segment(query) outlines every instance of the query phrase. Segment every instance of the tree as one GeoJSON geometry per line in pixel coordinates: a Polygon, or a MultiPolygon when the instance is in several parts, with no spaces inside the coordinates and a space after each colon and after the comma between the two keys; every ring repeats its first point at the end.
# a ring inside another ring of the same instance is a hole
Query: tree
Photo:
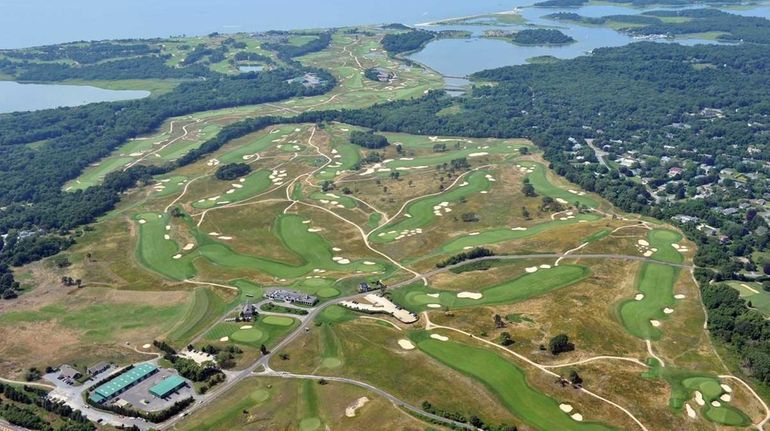
{"type": "Polygon", "coordinates": [[[549,350],[553,355],[557,355],[561,353],[572,351],[576,348],[573,343],[569,342],[569,337],[565,334],[559,334],[551,339],[549,343],[549,350]]]}
{"type": "Polygon", "coordinates": [[[508,346],[514,344],[514,340],[512,338],[510,333],[508,332],[502,332],[500,335],[500,339],[499,343],[503,346],[508,346]]]}
{"type": "Polygon", "coordinates": [[[231,181],[237,178],[242,177],[249,174],[252,170],[250,165],[243,163],[234,163],[230,164],[224,165],[218,168],[215,174],[215,177],[220,180],[227,181],[231,181]]]}
{"type": "Polygon", "coordinates": [[[266,355],[270,353],[265,344],[261,344],[260,349],[260,353],[261,351],[262,355],[266,355]]]}
{"type": "Polygon", "coordinates": [[[569,378],[570,382],[574,385],[581,385],[583,382],[583,380],[579,375],[576,370],[571,370],[570,373],[569,378]]]}
{"type": "Polygon", "coordinates": [[[523,217],[527,220],[529,220],[531,216],[530,213],[526,207],[522,207],[521,212],[523,217]]]}
{"type": "Polygon", "coordinates": [[[530,197],[534,197],[538,196],[533,185],[527,180],[526,179],[522,187],[522,192],[525,196],[530,197]]]}

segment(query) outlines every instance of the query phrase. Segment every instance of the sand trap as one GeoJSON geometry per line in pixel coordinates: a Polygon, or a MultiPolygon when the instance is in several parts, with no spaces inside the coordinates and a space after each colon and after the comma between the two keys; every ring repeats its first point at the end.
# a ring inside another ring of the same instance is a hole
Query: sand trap
{"type": "Polygon", "coordinates": [[[695,411],[689,404],[685,404],[686,409],[688,417],[692,418],[693,419],[697,417],[697,415],[695,411]]]}
{"type": "Polygon", "coordinates": [[[637,294],[636,294],[634,299],[637,301],[642,301],[640,300],[644,299],[645,295],[641,293],[637,294]]]}
{"type": "Polygon", "coordinates": [[[319,232],[323,231],[322,230],[321,228],[311,228],[307,230],[309,231],[308,232],[314,233],[319,232]]]}
{"type": "Polygon", "coordinates": [[[650,320],[651,325],[654,327],[659,327],[661,326],[661,322],[657,320],[650,320]]]}
{"type": "Polygon", "coordinates": [[[723,390],[728,393],[732,393],[732,388],[729,386],[725,384],[722,384],[720,385],[723,390]]]}
{"type": "Polygon", "coordinates": [[[183,250],[188,251],[193,249],[195,245],[196,244],[191,243],[187,243],[183,248],[183,250]]]}
{"type": "Polygon", "coordinates": [[[336,252],[342,251],[342,249],[337,247],[333,247],[332,250],[336,252]]]}
{"type": "Polygon", "coordinates": [[[576,421],[580,422],[583,421],[583,417],[582,414],[578,413],[574,413],[576,414],[571,415],[571,418],[576,421]]]}
{"type": "Polygon", "coordinates": [[[559,203],[565,205],[569,203],[565,200],[561,198],[556,198],[555,200],[559,203]]]}
{"type": "Polygon", "coordinates": [[[476,236],[480,234],[479,232],[472,232],[467,235],[469,236],[476,236]]]}
{"type": "Polygon", "coordinates": [[[141,347],[144,349],[149,349],[151,346],[151,344],[145,344],[141,347]]]}
{"type": "Polygon", "coordinates": [[[166,225],[165,228],[166,231],[170,231],[171,230],[171,226],[170,225],[166,225]]]}
{"type": "Polygon", "coordinates": [[[488,152],[480,152],[476,153],[472,153],[468,154],[468,157],[478,157],[485,156],[489,154],[488,152]]]}
{"type": "Polygon", "coordinates": [[[547,264],[542,264],[541,266],[540,264],[540,269],[550,269],[551,267],[551,265],[547,264]]]}
{"type": "Polygon", "coordinates": [[[703,406],[705,405],[705,401],[701,392],[699,391],[695,391],[694,396],[695,394],[695,400],[698,405],[703,406]]]}
{"type": "Polygon", "coordinates": [[[510,229],[513,231],[525,231],[528,229],[525,227],[515,227],[510,229]]]}
{"type": "Polygon", "coordinates": [[[171,240],[170,235],[166,234],[165,236],[164,234],[164,239],[166,240],[170,240],[170,238],[171,240]]]}
{"type": "Polygon", "coordinates": [[[715,400],[716,401],[712,401],[711,404],[714,407],[720,407],[721,405],[721,403],[720,402],[715,400]]]}
{"type": "Polygon", "coordinates": [[[366,265],[370,265],[368,266],[375,265],[376,265],[376,263],[371,261],[364,261],[363,264],[366,265]]]}
{"type": "Polygon", "coordinates": [[[720,396],[720,400],[724,402],[730,402],[731,400],[731,395],[729,394],[723,394],[720,396]]]}
{"type": "Polygon", "coordinates": [[[449,339],[448,337],[437,334],[431,334],[430,338],[435,339],[441,341],[448,341],[449,339]]]}
{"type": "Polygon", "coordinates": [[[141,219],[137,221],[139,222],[137,223],[141,224],[145,224],[146,222],[146,220],[141,219]]]}
{"type": "Polygon", "coordinates": [[[644,258],[645,257],[649,257],[653,255],[651,254],[655,253],[651,250],[649,250],[643,253],[644,258]]]}
{"type": "Polygon", "coordinates": [[[229,337],[227,336],[223,337],[222,337],[218,340],[221,342],[225,342],[229,341],[229,337]]]}
{"type": "Polygon", "coordinates": [[[573,407],[572,405],[564,403],[563,403],[559,405],[559,407],[563,412],[568,413],[572,412],[574,408],[573,407]]]}
{"type": "Polygon", "coordinates": [[[352,418],[356,416],[356,411],[361,408],[367,403],[368,403],[370,398],[364,397],[359,398],[353,403],[346,408],[345,413],[346,417],[352,418]]]}
{"type": "Polygon", "coordinates": [[[481,293],[464,291],[457,294],[457,297],[460,298],[474,299],[475,300],[480,299],[484,296],[481,293]]]}
{"type": "Polygon", "coordinates": [[[342,265],[346,265],[351,263],[352,262],[348,259],[347,259],[344,258],[338,261],[337,262],[337,263],[342,265]]]}
{"type": "Polygon", "coordinates": [[[239,328],[241,329],[251,329],[254,327],[251,325],[244,325],[239,328]]]}
{"type": "Polygon", "coordinates": [[[529,267],[525,268],[525,271],[528,273],[533,273],[537,271],[538,269],[537,265],[532,267],[529,267]]]}
{"type": "Polygon", "coordinates": [[[413,343],[409,340],[405,339],[401,339],[397,341],[399,342],[398,343],[401,348],[405,350],[411,350],[415,349],[415,347],[413,343]]]}
{"type": "Polygon", "coordinates": [[[664,308],[664,313],[667,314],[671,314],[675,311],[673,309],[669,308],[664,308]]]}
{"type": "Polygon", "coordinates": [[[649,242],[645,240],[641,239],[637,241],[640,246],[648,247],[649,246],[649,242]]]}
{"type": "Polygon", "coordinates": [[[441,295],[437,293],[432,293],[434,294],[427,294],[427,296],[435,298],[437,298],[441,295]]]}
{"type": "Polygon", "coordinates": [[[432,304],[427,304],[427,307],[432,308],[441,308],[441,305],[440,304],[430,303],[432,304]]]}
{"type": "Polygon", "coordinates": [[[172,257],[174,259],[179,259],[183,256],[181,254],[177,254],[172,257]]]}
{"type": "Polygon", "coordinates": [[[684,299],[687,297],[683,294],[678,294],[673,297],[676,299],[684,299]]]}
{"type": "Polygon", "coordinates": [[[219,236],[218,239],[223,240],[231,240],[234,239],[230,236],[219,236]]]}

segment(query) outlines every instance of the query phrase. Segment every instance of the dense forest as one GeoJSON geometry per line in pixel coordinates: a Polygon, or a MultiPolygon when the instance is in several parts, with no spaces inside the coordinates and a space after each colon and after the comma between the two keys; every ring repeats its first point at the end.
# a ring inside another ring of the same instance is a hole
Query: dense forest
{"type": "Polygon", "coordinates": [[[372,132],[352,131],[350,134],[349,139],[351,143],[368,149],[378,149],[383,148],[389,145],[387,138],[381,135],[377,135],[372,132]]]}
{"type": "Polygon", "coordinates": [[[510,36],[510,40],[514,43],[522,45],[549,45],[566,44],[575,42],[575,39],[555,29],[526,29],[514,33],[510,36]]]}
{"type": "MultiPolygon", "coordinates": [[[[331,42],[332,34],[331,32],[325,32],[318,35],[317,39],[312,40],[304,44],[299,46],[288,43],[266,43],[262,45],[262,48],[276,52],[279,59],[288,62],[290,62],[293,58],[320,51],[328,47],[331,42]]],[[[271,32],[271,34],[283,34],[276,32],[271,32]]]]}
{"type": "Polygon", "coordinates": [[[381,42],[384,49],[391,55],[409,52],[417,50],[421,48],[436,37],[436,34],[432,32],[423,30],[413,30],[402,33],[389,34],[384,37],[381,42]]]}
{"type": "Polygon", "coordinates": [[[40,63],[32,61],[13,62],[8,60],[0,60],[0,72],[13,76],[20,81],[60,81],[73,79],[94,80],[147,79],[190,79],[212,76],[216,74],[205,67],[197,65],[181,68],[168,67],[165,62],[169,57],[140,57],[107,61],[91,65],[83,66],[71,65],[63,63],[40,63]]]}

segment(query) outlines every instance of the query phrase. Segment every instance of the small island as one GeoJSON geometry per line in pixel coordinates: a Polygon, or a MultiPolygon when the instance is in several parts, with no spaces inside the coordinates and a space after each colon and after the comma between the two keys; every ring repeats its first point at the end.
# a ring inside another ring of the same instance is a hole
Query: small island
{"type": "Polygon", "coordinates": [[[527,29],[514,32],[509,32],[497,30],[492,30],[485,32],[485,37],[492,38],[503,39],[519,45],[533,46],[542,45],[563,45],[576,42],[575,39],[555,29],[527,29]]]}

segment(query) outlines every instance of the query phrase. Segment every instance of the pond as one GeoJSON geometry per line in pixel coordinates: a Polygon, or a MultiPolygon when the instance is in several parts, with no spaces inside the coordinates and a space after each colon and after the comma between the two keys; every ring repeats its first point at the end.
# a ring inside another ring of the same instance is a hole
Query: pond
{"type": "Polygon", "coordinates": [[[137,99],[149,96],[151,92],[140,90],[110,90],[89,86],[50,84],[25,84],[9,81],[0,81],[0,113],[5,113],[17,111],[26,111],[47,109],[68,106],[77,106],[97,102],[102,102],[137,99]]]}

